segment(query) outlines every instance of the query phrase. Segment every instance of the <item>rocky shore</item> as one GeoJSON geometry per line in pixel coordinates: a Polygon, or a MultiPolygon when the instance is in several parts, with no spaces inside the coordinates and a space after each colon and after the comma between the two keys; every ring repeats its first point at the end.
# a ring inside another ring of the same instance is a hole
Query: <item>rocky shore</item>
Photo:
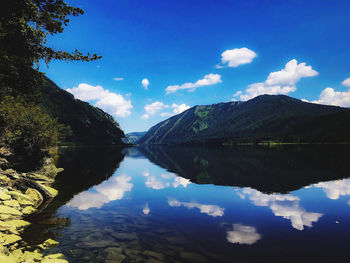
{"type": "Polygon", "coordinates": [[[22,239],[21,234],[26,227],[31,223],[25,220],[26,216],[33,213],[38,213],[47,207],[47,206],[58,193],[58,191],[51,187],[57,173],[63,170],[55,167],[53,163],[52,159],[46,159],[41,169],[32,172],[20,173],[11,168],[11,164],[8,160],[12,153],[4,147],[0,147],[0,262],[5,262],[9,263],[16,262],[31,263],[31,262],[54,263],[68,263],[63,254],[46,254],[45,250],[58,244],[57,241],[50,239],[35,247],[28,246],[22,239]]]}

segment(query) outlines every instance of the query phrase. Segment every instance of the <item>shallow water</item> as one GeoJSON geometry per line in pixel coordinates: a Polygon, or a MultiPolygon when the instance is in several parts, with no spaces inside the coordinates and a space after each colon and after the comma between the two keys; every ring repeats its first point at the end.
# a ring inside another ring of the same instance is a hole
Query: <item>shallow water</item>
{"type": "Polygon", "coordinates": [[[226,148],[188,147],[162,147],[111,149],[75,149],[62,152],[59,166],[65,168],[64,172],[58,175],[55,186],[61,193],[41,214],[30,216],[29,220],[34,223],[26,231],[24,237],[30,244],[38,244],[50,236],[56,238],[61,244],[49,252],[63,252],[71,262],[349,262],[350,214],[350,175],[348,146],[290,146],[278,148],[262,148],[248,147],[226,148]]]}

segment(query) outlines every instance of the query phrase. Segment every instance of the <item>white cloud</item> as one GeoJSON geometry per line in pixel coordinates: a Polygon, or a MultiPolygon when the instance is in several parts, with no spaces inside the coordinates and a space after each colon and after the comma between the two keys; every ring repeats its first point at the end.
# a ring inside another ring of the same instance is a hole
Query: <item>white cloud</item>
{"type": "Polygon", "coordinates": [[[224,208],[220,207],[216,205],[210,205],[202,204],[195,202],[181,202],[175,199],[171,198],[168,199],[168,204],[172,207],[178,207],[183,206],[189,209],[191,209],[196,208],[200,210],[200,213],[204,213],[210,216],[216,217],[219,216],[223,216],[224,212],[224,208]]]}
{"type": "Polygon", "coordinates": [[[216,68],[221,68],[226,64],[230,67],[237,67],[244,64],[248,64],[252,62],[252,61],[257,55],[255,52],[245,47],[241,48],[238,48],[224,51],[221,55],[221,61],[222,65],[217,65],[216,68]]]}
{"type": "Polygon", "coordinates": [[[142,79],[141,83],[145,90],[148,90],[149,80],[147,78],[143,78],[145,79],[142,79]]]}
{"type": "Polygon", "coordinates": [[[321,93],[318,100],[312,101],[314,103],[330,105],[348,107],[350,107],[350,89],[347,91],[342,92],[340,91],[335,91],[333,88],[329,87],[325,89],[321,92],[321,93]]]}
{"type": "Polygon", "coordinates": [[[350,87],[350,78],[345,79],[342,83],[342,85],[347,86],[345,87],[350,87]]]}
{"type": "Polygon", "coordinates": [[[85,210],[91,208],[100,208],[105,204],[111,201],[118,200],[122,199],[126,191],[131,191],[133,184],[129,182],[131,181],[131,177],[124,175],[119,176],[114,176],[99,185],[92,187],[93,192],[91,191],[86,191],[78,194],[73,197],[66,205],[78,208],[80,210],[85,210]]]}
{"type": "Polygon", "coordinates": [[[183,90],[186,89],[191,92],[195,91],[198,87],[213,85],[222,82],[221,77],[219,74],[215,74],[212,73],[205,75],[204,78],[199,80],[194,83],[190,83],[190,82],[179,85],[173,85],[169,86],[165,89],[167,94],[173,93],[179,90],[183,90]]]}
{"type": "Polygon", "coordinates": [[[159,112],[164,109],[168,108],[172,108],[173,111],[171,112],[164,112],[160,113],[160,116],[165,117],[169,117],[180,113],[190,108],[191,107],[185,104],[181,104],[179,105],[174,103],[170,106],[163,103],[163,102],[158,101],[154,102],[155,103],[145,105],[144,110],[145,108],[146,114],[142,115],[142,117],[141,118],[146,120],[147,119],[152,115],[153,115],[159,112]]]}
{"type": "Polygon", "coordinates": [[[244,244],[251,245],[255,243],[260,239],[261,239],[261,235],[257,232],[255,227],[243,225],[241,224],[233,224],[233,231],[227,231],[227,241],[231,243],[238,244],[244,244]]]}
{"type": "Polygon", "coordinates": [[[191,107],[185,104],[178,105],[174,103],[173,103],[171,107],[173,108],[173,113],[175,114],[179,114],[186,110],[190,108],[191,107]]]}
{"type": "Polygon", "coordinates": [[[191,107],[185,104],[178,105],[174,103],[171,106],[171,107],[173,110],[173,112],[164,112],[159,115],[163,117],[168,117],[179,114],[186,110],[190,108],[191,107]]]}
{"type": "Polygon", "coordinates": [[[145,114],[140,117],[145,120],[149,119],[149,114],[145,114]]]}
{"type": "Polygon", "coordinates": [[[255,97],[259,95],[266,94],[274,95],[277,94],[287,94],[296,91],[296,84],[301,78],[308,77],[312,77],[318,75],[317,71],[313,70],[311,66],[308,66],[304,63],[300,63],[298,64],[297,60],[293,59],[286,64],[284,69],[279,71],[270,73],[265,82],[255,83],[248,86],[244,93],[236,93],[235,95],[240,97],[241,100],[245,101],[255,97]]]}
{"type": "Polygon", "coordinates": [[[158,112],[164,109],[165,108],[166,108],[170,107],[162,102],[158,101],[155,102],[150,104],[145,105],[144,108],[147,114],[149,115],[153,115],[158,112]]]}
{"type": "Polygon", "coordinates": [[[125,79],[121,77],[116,77],[112,79],[116,80],[114,81],[121,81],[125,79]]]}
{"type": "Polygon", "coordinates": [[[343,180],[338,180],[327,182],[322,182],[312,185],[315,187],[324,189],[323,190],[329,199],[333,199],[334,200],[339,199],[340,196],[345,196],[350,195],[350,179],[341,179],[343,180]]]}
{"type": "Polygon", "coordinates": [[[298,230],[303,230],[305,226],[312,227],[312,223],[317,222],[323,214],[319,213],[308,212],[303,208],[299,204],[300,198],[289,194],[284,195],[280,194],[272,194],[268,195],[254,189],[250,188],[243,188],[243,193],[257,206],[265,206],[269,207],[274,215],[290,220],[292,227],[298,230]]]}
{"type": "Polygon", "coordinates": [[[77,86],[79,87],[74,87],[70,89],[65,90],[69,92],[74,95],[75,98],[85,101],[96,101],[94,106],[98,107],[111,114],[120,117],[126,117],[131,114],[130,109],[133,107],[130,100],[125,99],[122,95],[111,92],[98,85],[96,86],[92,86],[86,83],[82,83],[77,86]]]}
{"type": "Polygon", "coordinates": [[[150,213],[150,209],[148,203],[146,203],[142,211],[145,215],[148,215],[150,213]]]}

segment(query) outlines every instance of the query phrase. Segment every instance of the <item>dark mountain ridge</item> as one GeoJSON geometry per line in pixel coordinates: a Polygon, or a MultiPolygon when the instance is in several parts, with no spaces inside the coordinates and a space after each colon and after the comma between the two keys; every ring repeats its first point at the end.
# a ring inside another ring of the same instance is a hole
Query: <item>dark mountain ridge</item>
{"type": "Polygon", "coordinates": [[[150,128],[146,135],[141,138],[138,143],[153,144],[177,144],[200,143],[226,143],[230,144],[241,143],[256,143],[268,141],[291,142],[350,142],[350,110],[346,108],[309,103],[283,95],[262,95],[245,102],[232,102],[222,103],[204,106],[195,106],[150,128]]]}
{"type": "Polygon", "coordinates": [[[148,132],[146,131],[142,132],[135,132],[127,133],[126,136],[130,143],[135,144],[137,144],[140,139],[148,132]]]}
{"type": "Polygon", "coordinates": [[[92,145],[96,146],[119,145],[123,145],[127,143],[126,135],[112,116],[100,109],[80,100],[74,98],[74,96],[68,92],[58,87],[54,82],[47,78],[46,77],[44,83],[41,87],[43,102],[42,101],[44,107],[52,117],[57,118],[59,122],[70,127],[73,133],[69,141],[79,145],[92,145]]]}

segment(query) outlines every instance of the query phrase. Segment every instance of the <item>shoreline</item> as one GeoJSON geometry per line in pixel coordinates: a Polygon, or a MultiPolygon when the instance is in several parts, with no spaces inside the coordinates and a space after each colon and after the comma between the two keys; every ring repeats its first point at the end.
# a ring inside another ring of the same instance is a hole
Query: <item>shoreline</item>
{"type": "Polygon", "coordinates": [[[62,263],[68,263],[63,254],[59,253],[55,254],[46,254],[45,250],[51,247],[58,245],[58,242],[50,238],[41,244],[33,248],[27,245],[22,239],[21,234],[31,223],[26,220],[26,216],[35,213],[39,213],[44,210],[58,193],[58,191],[50,186],[54,183],[56,175],[64,169],[55,167],[52,159],[45,159],[43,166],[38,170],[22,173],[12,169],[7,159],[12,153],[4,147],[0,147],[0,262],[16,263],[23,262],[62,263]]]}

